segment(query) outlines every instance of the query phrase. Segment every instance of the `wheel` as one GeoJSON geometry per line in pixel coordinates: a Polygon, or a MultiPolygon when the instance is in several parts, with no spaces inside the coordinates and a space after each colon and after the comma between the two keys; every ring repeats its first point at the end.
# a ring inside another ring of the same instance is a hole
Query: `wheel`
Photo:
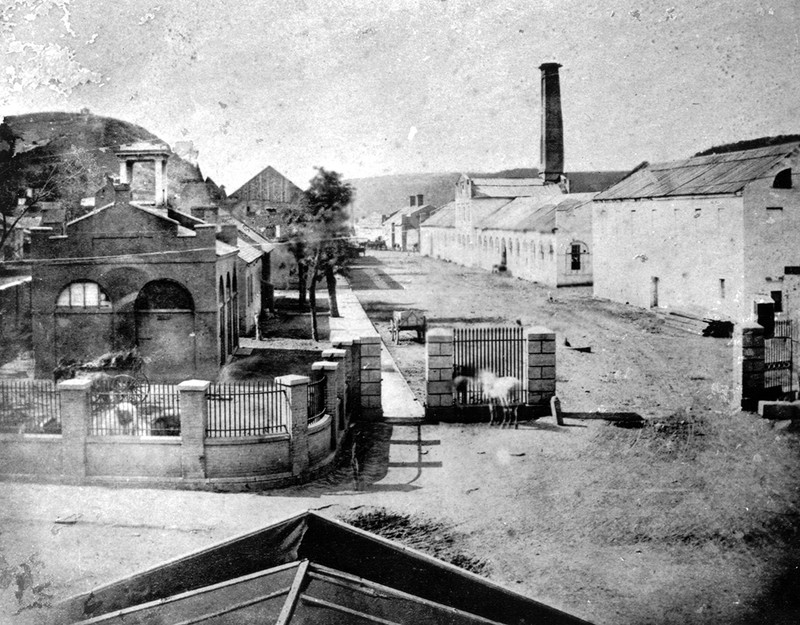
{"type": "Polygon", "coordinates": [[[121,374],[114,377],[114,390],[123,400],[137,405],[141,403],[146,399],[149,392],[149,382],[142,372],[135,375],[121,374]]]}

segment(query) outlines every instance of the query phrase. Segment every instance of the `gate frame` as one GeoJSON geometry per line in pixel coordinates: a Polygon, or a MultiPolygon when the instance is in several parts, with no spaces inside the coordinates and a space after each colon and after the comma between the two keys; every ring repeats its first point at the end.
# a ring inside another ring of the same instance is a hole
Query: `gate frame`
{"type": "MultiPolygon", "coordinates": [[[[426,392],[425,413],[428,420],[457,421],[488,420],[488,404],[478,404],[475,409],[466,410],[456,405],[453,386],[454,366],[454,328],[440,327],[429,329],[426,338],[426,392]]],[[[538,326],[525,329],[523,352],[525,359],[526,378],[522,380],[526,393],[526,402],[521,406],[523,418],[533,418],[550,414],[550,400],[556,395],[556,357],[555,332],[545,327],[538,326]]]]}

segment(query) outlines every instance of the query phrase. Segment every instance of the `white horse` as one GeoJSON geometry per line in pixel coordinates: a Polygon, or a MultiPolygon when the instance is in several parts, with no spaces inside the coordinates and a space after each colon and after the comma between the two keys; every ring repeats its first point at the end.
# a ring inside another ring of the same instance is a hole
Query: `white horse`
{"type": "Polygon", "coordinates": [[[522,387],[520,380],[511,376],[499,377],[489,370],[480,370],[476,376],[458,376],[453,379],[453,383],[456,393],[464,395],[468,390],[476,390],[480,392],[481,399],[490,405],[490,426],[498,421],[500,426],[511,425],[511,415],[513,414],[515,430],[518,426],[518,416],[519,408],[515,400],[516,394],[522,387]],[[498,419],[498,410],[501,414],[498,419]]]}

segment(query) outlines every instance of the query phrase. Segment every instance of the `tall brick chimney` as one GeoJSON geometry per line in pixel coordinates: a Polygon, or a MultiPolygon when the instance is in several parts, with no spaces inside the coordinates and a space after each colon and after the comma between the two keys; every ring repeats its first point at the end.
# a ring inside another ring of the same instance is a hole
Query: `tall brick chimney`
{"type": "Polygon", "coordinates": [[[546,63],[540,65],[541,75],[541,111],[542,115],[541,126],[540,175],[546,183],[558,183],[564,172],[564,160],[563,127],[561,104],[559,74],[560,63],[546,63]]]}

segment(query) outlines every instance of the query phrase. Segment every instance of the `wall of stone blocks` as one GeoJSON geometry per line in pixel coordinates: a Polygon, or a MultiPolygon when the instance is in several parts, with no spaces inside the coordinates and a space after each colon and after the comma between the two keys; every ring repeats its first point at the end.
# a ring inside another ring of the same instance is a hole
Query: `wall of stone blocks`
{"type": "Polygon", "coordinates": [[[359,341],[360,373],[360,416],[363,420],[374,421],[382,418],[381,367],[381,343],[380,338],[377,334],[373,336],[362,336],[359,341]]]}
{"type": "Polygon", "coordinates": [[[427,393],[426,406],[426,417],[435,420],[451,418],[453,414],[453,392],[452,388],[454,341],[453,330],[449,328],[432,328],[426,334],[426,389],[427,393]]]}
{"type": "Polygon", "coordinates": [[[555,333],[544,327],[532,327],[526,333],[527,343],[528,365],[528,392],[527,403],[536,406],[549,406],[550,400],[556,394],[556,352],[555,333]]]}
{"type": "Polygon", "coordinates": [[[763,398],[764,388],[765,352],[763,327],[753,322],[738,324],[734,330],[733,365],[734,398],[744,410],[754,411],[757,409],[759,400],[763,398]]]}

